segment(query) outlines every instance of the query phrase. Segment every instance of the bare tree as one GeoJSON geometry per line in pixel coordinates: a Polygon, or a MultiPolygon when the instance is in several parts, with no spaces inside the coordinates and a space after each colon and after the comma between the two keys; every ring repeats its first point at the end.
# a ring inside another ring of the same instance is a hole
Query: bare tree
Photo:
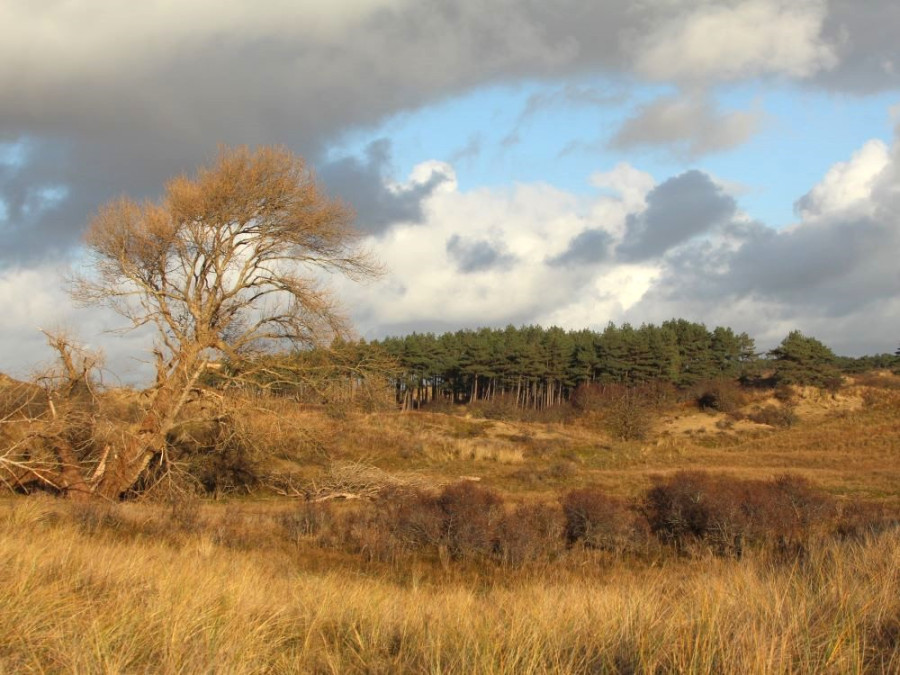
{"type": "Polygon", "coordinates": [[[213,165],[199,169],[194,177],[180,176],[169,182],[161,201],[139,204],[125,197],[102,207],[89,226],[85,242],[93,257],[90,273],[76,280],[72,295],[81,302],[106,304],[127,318],[133,328],[152,324],[156,330],[157,381],[147,413],[132,441],[112,452],[94,489],[100,494],[114,498],[134,485],[154,456],[165,456],[165,439],[209,361],[224,358],[234,362],[286,342],[304,345],[322,344],[346,331],[346,323],[336,302],[320,283],[317,272],[341,273],[357,281],[378,274],[378,266],[359,247],[350,209],[324,195],[302,159],[281,148],[222,149],[213,165]]]}

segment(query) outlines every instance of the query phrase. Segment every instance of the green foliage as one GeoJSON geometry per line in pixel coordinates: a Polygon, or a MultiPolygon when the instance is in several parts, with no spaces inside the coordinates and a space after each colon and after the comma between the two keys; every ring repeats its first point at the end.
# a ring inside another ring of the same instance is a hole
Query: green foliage
{"type": "Polygon", "coordinates": [[[852,374],[857,374],[869,372],[875,370],[894,370],[900,368],[900,349],[896,355],[886,353],[856,357],[837,357],[837,364],[842,372],[852,374]]]}
{"type": "Polygon", "coordinates": [[[837,364],[837,358],[831,349],[815,338],[808,337],[795,330],[784,339],[779,346],[769,352],[769,358],[775,362],[775,381],[779,384],[789,384],[808,385],[831,389],[840,387],[841,377],[837,364]]]}
{"type": "Polygon", "coordinates": [[[674,319],[659,326],[648,324],[639,326],[608,324],[602,332],[586,330],[566,331],[558,327],[525,326],[517,328],[465,330],[439,335],[429,333],[390,338],[371,344],[382,349],[399,364],[402,373],[393,380],[398,401],[405,407],[417,407],[441,401],[469,403],[502,399],[507,407],[542,410],[570,400],[578,386],[588,384],[616,384],[635,386],[661,381],[683,386],[704,380],[741,375],[756,358],[753,339],[721,326],[710,331],[703,325],[674,319]]]}

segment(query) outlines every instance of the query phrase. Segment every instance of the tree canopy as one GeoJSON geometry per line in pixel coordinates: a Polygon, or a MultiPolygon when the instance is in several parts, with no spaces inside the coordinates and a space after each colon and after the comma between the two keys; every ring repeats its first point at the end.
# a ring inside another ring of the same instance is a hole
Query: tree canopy
{"type": "Polygon", "coordinates": [[[778,383],[809,385],[821,387],[834,387],[839,386],[841,378],[836,356],[832,350],[815,338],[806,336],[797,329],[787,335],[779,346],[771,350],[768,355],[775,362],[775,378],[778,383]]]}

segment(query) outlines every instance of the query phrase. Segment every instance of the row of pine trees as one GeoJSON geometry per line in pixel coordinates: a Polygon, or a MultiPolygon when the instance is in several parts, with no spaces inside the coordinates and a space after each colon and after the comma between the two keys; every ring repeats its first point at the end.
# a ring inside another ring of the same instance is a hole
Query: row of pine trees
{"type": "MultiPolygon", "coordinates": [[[[418,333],[372,341],[335,342],[329,349],[302,350],[288,354],[275,354],[234,367],[227,365],[222,382],[238,382],[308,403],[361,403],[392,398],[403,410],[438,404],[462,404],[500,400],[521,409],[542,410],[571,400],[579,387],[616,384],[631,387],[660,382],[683,388],[709,380],[741,378],[773,384],[802,384],[832,389],[840,386],[842,374],[900,367],[900,353],[853,358],[839,357],[820,341],[794,330],[775,348],[760,356],[751,337],[720,326],[713,329],[679,318],[657,325],[608,325],[603,331],[583,330],[569,331],[556,327],[530,326],[465,330],[440,334],[418,333]]],[[[221,377],[212,375],[210,385],[221,377]]]]}
{"type": "Polygon", "coordinates": [[[370,343],[370,348],[383,350],[400,366],[393,382],[398,402],[405,407],[415,407],[437,401],[466,403],[503,397],[521,408],[543,409],[568,400],[579,385],[615,383],[635,385],[653,381],[667,381],[682,387],[711,378],[739,376],[757,357],[754,340],[745,333],[737,334],[729,328],[707,329],[704,325],[683,320],[672,320],[659,325],[609,325],[601,332],[588,330],[568,331],[555,327],[530,326],[465,330],[440,335],[417,333],[370,343]]]}

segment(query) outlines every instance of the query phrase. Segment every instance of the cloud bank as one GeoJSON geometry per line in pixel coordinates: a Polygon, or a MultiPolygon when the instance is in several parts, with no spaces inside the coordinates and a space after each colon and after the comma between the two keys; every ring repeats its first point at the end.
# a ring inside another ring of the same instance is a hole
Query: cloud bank
{"type": "MultiPolygon", "coordinates": [[[[720,109],[716,88],[753,80],[861,95],[900,89],[900,45],[894,35],[900,12],[895,0],[477,0],[349,0],[339,3],[282,0],[121,3],[114,0],[8,0],[0,5],[0,295],[8,322],[0,340],[6,355],[0,370],[33,358],[35,339],[21,336],[50,316],[70,315],[64,296],[54,290],[57,264],[71,257],[92,211],[123,192],[137,198],[159,195],[165,179],[213,158],[217,144],[283,144],[313,160],[325,185],[357,208],[361,225],[394,274],[376,290],[345,288],[363,330],[382,334],[408,325],[477,325],[542,321],[577,326],[616,320],[661,320],[673,316],[712,321],[775,337],[796,325],[852,352],[890,349],[898,336],[897,279],[890,253],[897,250],[897,148],[874,141],[831,170],[797,202],[798,223],[783,232],[753,221],[712,175],[687,168],[657,181],[626,162],[592,179],[599,192],[586,198],[538,182],[494,189],[460,190],[449,164],[426,163],[404,181],[394,179],[389,139],[374,143],[360,156],[333,157],[328,150],[351,132],[485,86],[540,81],[547,89],[530,100],[518,124],[553,105],[604,107],[627,99],[629,89],[649,82],[664,92],[632,109],[603,141],[616,150],[662,146],[689,160],[744,144],[766,121],[761,111],[720,109]],[[573,82],[586,75],[606,78],[617,86],[615,95],[573,82]]],[[[456,159],[485,151],[475,132],[456,159]]]]}

